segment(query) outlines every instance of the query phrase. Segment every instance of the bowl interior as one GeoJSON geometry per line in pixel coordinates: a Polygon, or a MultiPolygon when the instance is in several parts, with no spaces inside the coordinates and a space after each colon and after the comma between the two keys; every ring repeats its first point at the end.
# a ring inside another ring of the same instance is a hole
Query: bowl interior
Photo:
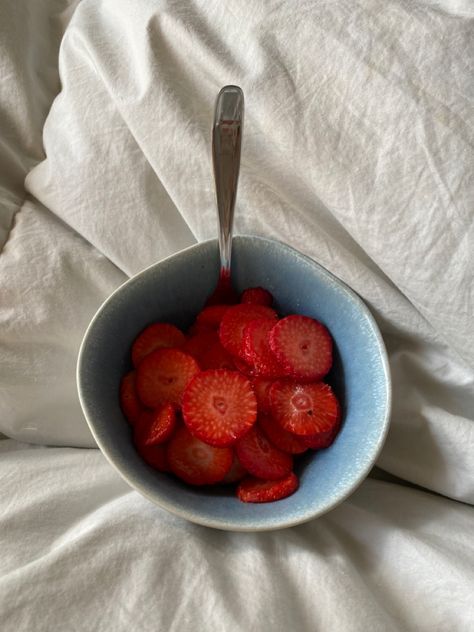
{"type": "Polygon", "coordinates": [[[184,329],[189,326],[216,284],[218,273],[218,248],[215,240],[198,244],[149,268],[124,284],[102,305],[86,332],[78,361],[78,389],[85,415],[100,448],[125,479],[148,498],[167,509],[197,523],[220,528],[239,530],[258,530],[278,528],[306,521],[330,509],[350,494],[368,473],[382,446],[387,431],[390,405],[390,382],[384,345],[375,322],[363,302],[341,282],[319,265],[284,244],[263,238],[241,236],[233,239],[233,282],[239,291],[250,286],[264,286],[275,296],[277,309],[281,314],[300,313],[316,318],[328,326],[335,341],[335,364],[328,378],[341,400],[343,412],[343,426],[334,444],[329,449],[309,453],[298,460],[296,471],[300,478],[300,488],[293,496],[275,503],[257,505],[240,503],[230,489],[194,489],[152,469],[138,455],[131,440],[131,431],[119,408],[118,390],[121,376],[130,368],[129,349],[138,332],[154,320],[171,322],[184,329]]]}

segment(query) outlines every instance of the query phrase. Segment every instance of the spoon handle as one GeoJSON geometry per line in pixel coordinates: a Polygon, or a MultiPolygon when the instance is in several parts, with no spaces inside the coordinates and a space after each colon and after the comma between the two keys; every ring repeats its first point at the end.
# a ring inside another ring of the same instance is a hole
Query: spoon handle
{"type": "Polygon", "coordinates": [[[230,280],[231,251],[234,211],[240,165],[241,145],[244,111],[244,98],[242,90],[236,86],[229,85],[222,88],[216,100],[212,139],[212,150],[218,214],[220,262],[221,267],[220,276],[221,280],[230,280]]]}

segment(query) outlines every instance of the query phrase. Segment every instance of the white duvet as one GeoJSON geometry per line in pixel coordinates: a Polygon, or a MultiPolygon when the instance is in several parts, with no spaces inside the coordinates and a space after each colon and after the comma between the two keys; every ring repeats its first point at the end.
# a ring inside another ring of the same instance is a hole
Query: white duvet
{"type": "Polygon", "coordinates": [[[0,7],[0,367],[0,431],[10,438],[0,442],[0,629],[8,631],[120,630],[232,631],[470,631],[474,629],[474,337],[471,332],[474,312],[474,7],[471,1],[315,1],[287,2],[115,0],[6,0],[0,7]],[[125,485],[96,448],[80,410],[75,387],[76,354],[85,328],[100,303],[126,278],[165,256],[216,233],[209,136],[215,95],[226,83],[240,84],[246,96],[246,116],[236,222],[237,232],[261,234],[288,242],[332,271],[362,295],[377,319],[389,350],[394,390],[393,423],[376,471],[352,497],[328,515],[305,525],[273,533],[231,534],[195,526],[158,509],[125,485]]]}

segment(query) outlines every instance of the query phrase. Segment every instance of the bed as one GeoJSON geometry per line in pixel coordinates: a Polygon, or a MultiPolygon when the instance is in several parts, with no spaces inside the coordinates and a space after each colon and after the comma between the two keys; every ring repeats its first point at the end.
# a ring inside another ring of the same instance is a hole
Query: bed
{"type": "Polygon", "coordinates": [[[0,626],[3,631],[125,630],[202,631],[471,631],[474,627],[474,338],[471,330],[474,311],[474,7],[468,0],[409,1],[395,0],[275,2],[146,0],[5,0],[0,8],[0,353],[0,626]],[[246,96],[246,120],[235,231],[281,239],[324,265],[364,298],[381,328],[389,355],[394,394],[391,430],[376,468],[351,497],[322,518],[290,529],[260,534],[220,532],[188,523],[151,504],[124,483],[95,446],[79,405],[75,382],[76,355],[88,321],[103,300],[127,278],[164,257],[217,233],[210,159],[210,131],[214,99],[222,85],[240,84],[246,96]]]}

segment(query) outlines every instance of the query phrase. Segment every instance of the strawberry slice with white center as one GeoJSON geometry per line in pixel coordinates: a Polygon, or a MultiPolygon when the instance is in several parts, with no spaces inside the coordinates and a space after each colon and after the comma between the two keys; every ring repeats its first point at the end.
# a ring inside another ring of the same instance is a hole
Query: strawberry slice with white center
{"type": "Polygon", "coordinates": [[[244,327],[243,336],[244,354],[246,362],[254,368],[254,372],[256,376],[272,377],[281,377],[284,373],[275,355],[270,348],[269,335],[275,324],[274,319],[258,319],[250,322],[244,327]]]}
{"type": "Polygon", "coordinates": [[[321,379],[328,373],[332,365],[332,338],[326,327],[317,320],[302,315],[290,315],[280,320],[274,327],[270,333],[270,347],[280,363],[286,375],[295,379],[313,381],[321,379]]]}
{"type": "Polygon", "coordinates": [[[190,380],[200,371],[199,366],[193,357],[177,349],[159,349],[146,356],[138,366],[137,371],[136,385],[138,396],[145,406],[152,408],[156,408],[166,403],[170,403],[177,407],[180,406],[183,393],[190,380]]]}
{"type": "Polygon", "coordinates": [[[237,496],[242,502],[259,503],[270,502],[280,500],[291,495],[298,489],[299,483],[297,476],[292,472],[287,476],[279,480],[262,480],[257,478],[249,477],[245,478],[239,485],[237,489],[237,496]]]}
{"type": "Polygon", "coordinates": [[[205,485],[220,482],[230,470],[233,460],[233,452],[231,448],[210,446],[192,435],[186,427],[182,426],[174,434],[167,447],[167,462],[170,469],[173,473],[187,483],[194,485],[205,485]]]}
{"type": "Polygon", "coordinates": [[[330,386],[322,382],[314,383],[304,383],[276,381],[270,389],[270,395],[271,411],[274,418],[283,429],[301,436],[308,436],[332,431],[338,425],[340,418],[340,408],[339,403],[330,386]]]}
{"type": "Polygon", "coordinates": [[[161,348],[174,348],[181,347],[185,341],[185,336],[178,328],[171,324],[165,323],[154,323],[143,330],[134,341],[131,352],[133,364],[136,368],[143,358],[154,350],[161,348]]]}
{"type": "Polygon", "coordinates": [[[248,471],[252,475],[262,479],[273,480],[279,479],[288,475],[292,469],[293,461],[291,455],[284,452],[272,445],[258,427],[255,426],[236,443],[236,452],[239,459],[242,464],[248,471]]]}
{"type": "Polygon", "coordinates": [[[253,320],[260,319],[270,319],[277,320],[277,315],[275,311],[269,307],[251,304],[240,304],[231,307],[226,311],[222,318],[219,330],[219,335],[221,343],[228,352],[245,360],[243,337],[244,330],[246,325],[253,320]]]}
{"type": "Polygon", "coordinates": [[[225,369],[215,369],[201,372],[194,377],[184,392],[182,409],[184,421],[192,434],[203,441],[214,446],[228,446],[232,444],[250,429],[256,421],[257,411],[257,404],[255,395],[251,384],[247,378],[238,372],[225,369]]]}

